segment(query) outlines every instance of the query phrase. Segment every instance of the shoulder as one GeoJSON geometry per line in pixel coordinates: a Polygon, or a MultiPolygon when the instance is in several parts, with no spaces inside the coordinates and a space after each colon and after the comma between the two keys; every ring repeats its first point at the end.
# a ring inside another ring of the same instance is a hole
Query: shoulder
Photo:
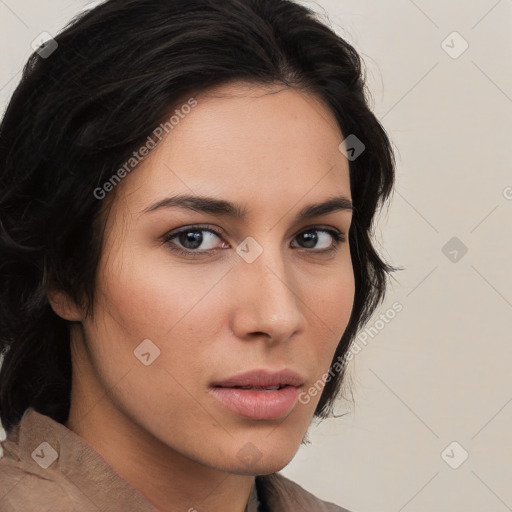
{"type": "Polygon", "coordinates": [[[278,473],[271,474],[257,477],[258,493],[268,506],[270,512],[276,511],[291,512],[297,512],[301,511],[308,512],[350,512],[346,509],[338,506],[330,502],[324,501],[318,498],[303,488],[298,484],[278,473]]]}
{"type": "Polygon", "coordinates": [[[19,422],[11,428],[2,444],[4,456],[0,458],[0,512],[56,512],[90,512],[92,508],[96,510],[123,510],[127,512],[157,512],[152,504],[129,484],[88,444],[64,425],[54,419],[29,407],[19,422]]]}
{"type": "Polygon", "coordinates": [[[17,512],[21,510],[28,512],[33,512],[61,510],[72,510],[73,506],[64,489],[48,473],[42,474],[37,471],[33,471],[20,459],[14,446],[8,442],[3,442],[3,455],[0,459],[0,479],[2,483],[0,487],[0,512],[17,512]]]}

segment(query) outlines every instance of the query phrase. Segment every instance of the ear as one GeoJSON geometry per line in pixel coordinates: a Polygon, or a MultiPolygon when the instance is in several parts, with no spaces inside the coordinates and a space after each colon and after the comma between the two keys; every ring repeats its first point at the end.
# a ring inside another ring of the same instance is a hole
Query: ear
{"type": "Polygon", "coordinates": [[[81,310],[69,296],[64,292],[55,288],[47,290],[47,296],[52,308],[57,315],[66,320],[82,322],[83,316],[81,310]]]}

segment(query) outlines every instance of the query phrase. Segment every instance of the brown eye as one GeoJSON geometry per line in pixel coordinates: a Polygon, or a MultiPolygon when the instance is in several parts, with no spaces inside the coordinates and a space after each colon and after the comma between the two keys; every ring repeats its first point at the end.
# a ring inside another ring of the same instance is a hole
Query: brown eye
{"type": "Polygon", "coordinates": [[[220,248],[218,240],[221,239],[221,234],[211,228],[195,226],[182,229],[179,231],[172,232],[165,236],[164,242],[170,249],[181,253],[190,254],[198,254],[210,252],[220,248]]]}
{"type": "Polygon", "coordinates": [[[345,241],[345,237],[341,232],[332,229],[318,228],[310,229],[299,234],[296,238],[304,249],[311,249],[317,252],[328,252],[336,249],[339,244],[345,241]]]}

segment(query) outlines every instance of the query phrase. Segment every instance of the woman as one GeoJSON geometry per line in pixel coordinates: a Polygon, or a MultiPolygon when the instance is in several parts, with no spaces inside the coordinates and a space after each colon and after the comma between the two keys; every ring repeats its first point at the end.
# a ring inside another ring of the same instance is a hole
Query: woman
{"type": "Polygon", "coordinates": [[[360,60],[355,50],[303,7],[286,0],[110,0],[79,17],[30,58],[0,127],[0,337],[4,359],[0,374],[0,415],[8,436],[3,445],[0,510],[301,511],[346,510],[320,500],[278,473],[295,455],[313,418],[329,417],[343,380],[351,342],[384,296],[387,274],[394,270],[380,258],[370,241],[374,214],[392,192],[395,159],[387,135],[368,107],[360,60]]]}

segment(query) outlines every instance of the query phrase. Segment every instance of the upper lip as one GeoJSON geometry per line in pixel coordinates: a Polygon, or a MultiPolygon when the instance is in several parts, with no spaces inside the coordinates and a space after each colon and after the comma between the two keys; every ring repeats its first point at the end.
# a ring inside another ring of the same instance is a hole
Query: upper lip
{"type": "Polygon", "coordinates": [[[304,379],[297,373],[291,370],[287,369],[279,371],[272,371],[264,369],[258,369],[233,376],[221,381],[216,382],[211,385],[214,387],[234,387],[245,386],[264,387],[279,386],[283,387],[288,385],[298,387],[302,386],[304,383],[304,379]]]}

